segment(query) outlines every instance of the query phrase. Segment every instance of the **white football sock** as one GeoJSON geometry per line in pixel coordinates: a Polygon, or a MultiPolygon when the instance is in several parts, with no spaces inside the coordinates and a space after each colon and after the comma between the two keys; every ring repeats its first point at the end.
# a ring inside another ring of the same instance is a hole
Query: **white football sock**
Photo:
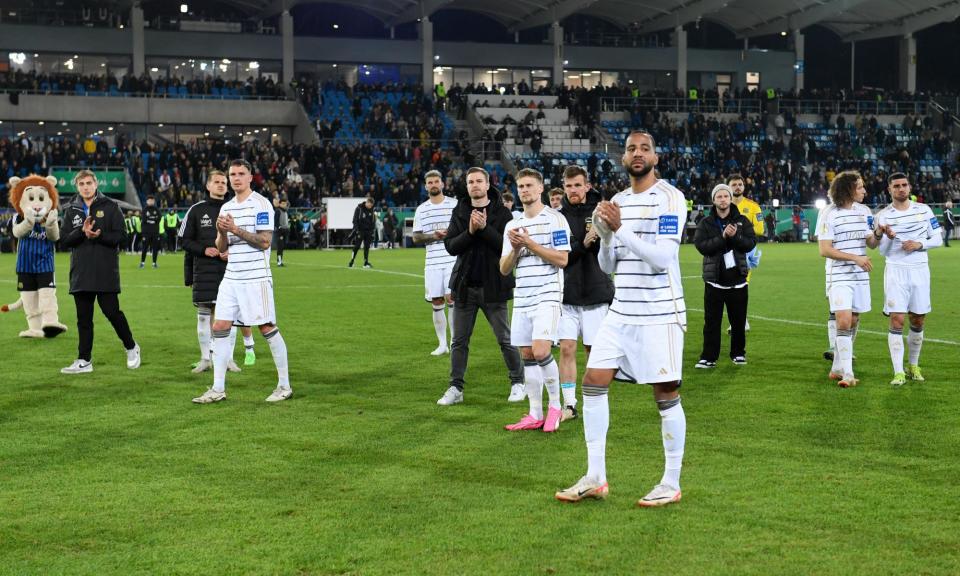
{"type": "Polygon", "coordinates": [[[680,477],[685,444],[686,424],[685,416],[679,396],[674,399],[657,402],[661,417],[661,428],[665,459],[665,471],[660,483],[665,484],[678,490],[680,489],[680,477]]]}
{"type": "Polygon", "coordinates": [[[577,405],[576,390],[576,382],[565,382],[561,384],[561,390],[563,398],[563,405],[574,407],[577,405]]]}
{"type": "Polygon", "coordinates": [[[197,317],[197,333],[201,356],[201,360],[210,360],[211,342],[211,335],[212,331],[211,322],[211,315],[209,309],[198,308],[197,317]]]}
{"type": "Polygon", "coordinates": [[[837,346],[835,353],[835,365],[839,364],[839,372],[845,376],[849,376],[853,374],[852,364],[853,346],[851,330],[838,329],[836,338],[837,346]]]}
{"type": "Polygon", "coordinates": [[[827,322],[828,340],[830,349],[834,350],[836,346],[836,320],[834,315],[830,313],[830,316],[827,322]]]}
{"type": "Polygon", "coordinates": [[[561,410],[559,375],[559,368],[552,354],[539,362],[541,370],[543,382],[548,394],[548,402],[549,408],[561,410]]]}
{"type": "Polygon", "coordinates": [[[432,314],[433,322],[440,347],[447,347],[446,335],[447,331],[447,321],[443,304],[439,305],[433,305],[433,312],[432,314]]]}
{"type": "Polygon", "coordinates": [[[225,389],[225,380],[228,362],[232,355],[233,345],[230,338],[230,330],[225,330],[221,331],[213,330],[213,357],[214,377],[213,390],[222,393],[225,389]]]}
{"type": "Polygon", "coordinates": [[[918,330],[911,326],[907,339],[908,351],[908,360],[910,365],[913,366],[919,365],[919,360],[924,334],[922,327],[918,330]]]}
{"type": "Polygon", "coordinates": [[[888,334],[888,346],[893,367],[894,374],[903,373],[904,371],[903,363],[904,349],[902,330],[896,330],[890,327],[888,334]]]}
{"type": "Polygon", "coordinates": [[[588,463],[587,476],[601,483],[606,483],[605,452],[606,437],[609,425],[608,387],[602,386],[583,385],[583,406],[582,410],[585,440],[587,449],[588,463]]]}
{"type": "Polygon", "coordinates": [[[249,336],[247,335],[243,335],[243,341],[245,349],[254,349],[254,338],[252,332],[249,336]]]}
{"type": "Polygon", "coordinates": [[[285,342],[278,329],[276,329],[264,335],[270,348],[277,369],[278,377],[278,387],[286,389],[290,388],[288,373],[288,367],[287,350],[285,342]]]}
{"type": "Polygon", "coordinates": [[[544,416],[542,403],[543,375],[540,366],[536,360],[524,360],[524,367],[525,389],[529,403],[529,414],[537,420],[543,420],[544,416]]]}

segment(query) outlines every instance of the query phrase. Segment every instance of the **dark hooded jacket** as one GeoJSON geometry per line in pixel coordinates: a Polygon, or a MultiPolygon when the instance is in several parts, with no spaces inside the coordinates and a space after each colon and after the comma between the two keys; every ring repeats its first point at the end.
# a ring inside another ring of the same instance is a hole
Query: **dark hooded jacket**
{"type": "Polygon", "coordinates": [[[192,206],[186,213],[180,232],[180,242],[192,263],[192,275],[193,299],[194,303],[215,301],[219,287],[228,264],[219,257],[209,257],[204,253],[207,248],[214,247],[217,235],[216,220],[225,201],[209,198],[192,206]]]}
{"type": "Polygon", "coordinates": [[[474,209],[468,196],[459,196],[457,205],[452,214],[444,244],[448,253],[457,257],[451,276],[450,283],[451,292],[455,300],[464,299],[469,286],[483,286],[484,303],[503,302],[512,299],[515,280],[513,273],[507,276],[500,275],[499,262],[502,250],[503,235],[506,224],[513,218],[512,214],[503,204],[500,198],[500,192],[492,187],[488,191],[489,204],[485,208],[487,219],[486,227],[475,234],[470,234],[469,229],[470,216],[474,209]]]}
{"type": "Polygon", "coordinates": [[[715,207],[711,208],[709,215],[703,218],[697,226],[694,242],[697,249],[703,256],[702,273],[703,281],[725,286],[735,286],[745,283],[749,271],[746,256],[756,245],[756,237],[753,225],[747,218],[741,215],[735,204],[731,203],[728,216],[722,219],[717,216],[715,207]],[[727,224],[735,224],[738,228],[737,233],[729,238],[724,238],[722,233],[727,224]],[[735,266],[731,268],[725,268],[723,254],[733,250],[735,266]]]}
{"type": "Polygon", "coordinates": [[[564,270],[564,292],[563,303],[568,305],[588,306],[611,303],[614,295],[614,285],[611,277],[600,269],[598,259],[600,244],[599,238],[588,248],[584,246],[583,241],[592,224],[592,213],[602,198],[599,192],[591,188],[587,193],[584,203],[577,205],[570,204],[565,195],[562,200],[561,212],[565,217],[570,228],[572,237],[571,248],[568,258],[568,262],[564,270]]]}
{"type": "Polygon", "coordinates": [[[126,244],[127,237],[125,220],[120,207],[116,202],[98,192],[88,210],[79,193],[65,206],[60,241],[61,246],[71,250],[70,267],[70,293],[85,292],[120,293],[119,255],[120,247],[126,244]],[[100,230],[100,236],[92,239],[86,237],[82,230],[84,221],[89,215],[93,220],[93,231],[100,230]]]}

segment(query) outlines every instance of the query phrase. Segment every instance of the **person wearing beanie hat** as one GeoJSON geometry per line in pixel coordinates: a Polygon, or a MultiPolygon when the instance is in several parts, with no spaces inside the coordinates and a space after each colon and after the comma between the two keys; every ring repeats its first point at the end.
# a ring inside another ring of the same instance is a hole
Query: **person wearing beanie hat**
{"type": "Polygon", "coordinates": [[[701,220],[697,227],[694,242],[697,249],[703,256],[702,276],[705,283],[704,300],[705,317],[703,331],[703,349],[695,368],[706,369],[715,367],[720,353],[721,328],[724,306],[730,319],[731,329],[730,358],[737,366],[746,364],[745,326],[748,300],[747,276],[748,272],[747,255],[756,245],[756,235],[752,223],[738,211],[737,205],[732,202],[733,192],[730,186],[721,183],[715,186],[711,193],[712,208],[709,215],[701,220]]]}

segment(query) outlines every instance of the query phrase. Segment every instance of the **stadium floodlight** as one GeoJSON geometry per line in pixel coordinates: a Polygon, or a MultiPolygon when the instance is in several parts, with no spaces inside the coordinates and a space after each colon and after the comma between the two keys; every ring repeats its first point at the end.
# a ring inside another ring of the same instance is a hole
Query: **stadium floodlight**
{"type": "Polygon", "coordinates": [[[435,61],[439,61],[440,57],[439,55],[434,55],[434,59],[435,61]]]}
{"type": "Polygon", "coordinates": [[[564,65],[568,65],[569,63],[569,61],[568,60],[564,60],[563,63],[564,65]]]}
{"type": "Polygon", "coordinates": [[[152,67],[150,70],[151,72],[156,73],[160,70],[156,67],[152,67]]]}
{"type": "Polygon", "coordinates": [[[40,121],[39,120],[38,125],[42,126],[46,123],[44,121],[40,121]]]}
{"type": "Polygon", "coordinates": [[[180,8],[180,12],[184,14],[188,13],[189,9],[188,4],[184,3],[181,3],[180,8]]]}
{"type": "Polygon", "coordinates": [[[250,61],[248,66],[248,70],[249,69],[255,70],[259,68],[259,62],[257,61],[250,61]]]}
{"type": "Polygon", "coordinates": [[[780,34],[781,37],[786,37],[788,34],[788,32],[786,31],[781,31],[780,34]]]}
{"type": "Polygon", "coordinates": [[[827,203],[825,199],[821,198],[817,198],[819,199],[816,199],[814,205],[816,209],[821,210],[825,207],[826,207],[827,203]]]}
{"type": "Polygon", "coordinates": [[[778,199],[773,199],[772,201],[772,205],[774,208],[778,208],[780,205],[780,200],[778,199]]]}
{"type": "Polygon", "coordinates": [[[338,66],[335,62],[333,65],[332,63],[332,68],[337,68],[338,66]]]}
{"type": "Polygon", "coordinates": [[[333,24],[332,28],[336,30],[339,29],[339,24],[333,24]]]}
{"type": "Polygon", "coordinates": [[[227,58],[223,58],[221,61],[222,64],[230,64],[231,62],[231,60],[227,58]]]}
{"type": "Polygon", "coordinates": [[[201,71],[205,71],[207,68],[207,63],[205,62],[201,62],[200,67],[201,71]]]}
{"type": "Polygon", "coordinates": [[[22,65],[26,59],[26,55],[20,51],[19,53],[11,52],[9,55],[9,59],[14,63],[18,65],[22,65]]]}

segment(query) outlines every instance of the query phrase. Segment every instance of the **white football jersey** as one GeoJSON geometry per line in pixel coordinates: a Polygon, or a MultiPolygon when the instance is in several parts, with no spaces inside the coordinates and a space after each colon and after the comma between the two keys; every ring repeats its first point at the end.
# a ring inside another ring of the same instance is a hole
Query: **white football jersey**
{"type": "Polygon", "coordinates": [[[926,250],[918,250],[911,252],[903,251],[903,242],[907,240],[921,241],[926,242],[933,238],[936,246],[940,246],[941,235],[939,222],[928,205],[916,202],[910,201],[908,207],[902,211],[897,209],[891,204],[878,212],[877,217],[880,225],[890,225],[896,234],[892,240],[885,235],[881,239],[879,249],[889,263],[908,266],[919,265],[925,265],[929,262],[926,250]]]}
{"type": "MultiPolygon", "coordinates": [[[[515,270],[516,286],[514,292],[514,310],[531,311],[540,304],[548,304],[560,307],[563,297],[563,269],[547,262],[524,248],[517,261],[515,270]]],[[[571,233],[566,218],[559,212],[545,205],[538,214],[532,217],[522,216],[509,221],[504,229],[502,255],[510,254],[512,248],[508,235],[509,230],[524,228],[528,235],[544,247],[562,251],[570,251],[571,233]]]]}
{"type": "MultiPolygon", "coordinates": [[[[250,283],[272,278],[270,263],[271,248],[269,246],[264,250],[258,249],[232,233],[228,233],[228,256],[227,267],[223,279],[240,283],[250,283]]],[[[242,230],[252,233],[274,230],[274,209],[270,201],[256,192],[252,192],[243,202],[238,202],[236,196],[222,205],[220,215],[232,215],[236,225],[242,230]]]]}
{"type": "MultiPolygon", "coordinates": [[[[860,256],[866,256],[866,240],[869,234],[873,234],[873,216],[869,208],[860,203],[855,203],[849,208],[840,208],[833,204],[824,208],[819,215],[816,229],[818,240],[830,240],[834,248],[845,253],[860,256]]],[[[826,286],[847,284],[852,285],[869,285],[869,274],[852,261],[838,260],[826,258],[826,286]]]]}
{"type": "MultiPolygon", "coordinates": [[[[616,263],[614,273],[615,295],[607,313],[619,323],[635,325],[655,325],[676,323],[686,326],[686,311],[681,278],[678,253],[666,271],[658,271],[631,251],[614,235],[613,246],[616,263]]],[[[678,251],[687,215],[686,202],[682,193],[665,180],[658,180],[656,184],[642,193],[634,193],[630,187],[614,196],[612,202],[621,207],[621,227],[618,234],[625,228],[637,236],[642,242],[654,244],[663,238],[676,243],[678,251]]]]}
{"type": "MultiPolygon", "coordinates": [[[[435,204],[428,199],[416,209],[412,231],[428,234],[447,229],[454,209],[457,205],[457,200],[450,197],[445,197],[442,201],[435,204]]],[[[426,246],[425,270],[440,269],[453,266],[456,261],[456,257],[450,255],[446,250],[443,240],[430,241],[426,246]]]]}

